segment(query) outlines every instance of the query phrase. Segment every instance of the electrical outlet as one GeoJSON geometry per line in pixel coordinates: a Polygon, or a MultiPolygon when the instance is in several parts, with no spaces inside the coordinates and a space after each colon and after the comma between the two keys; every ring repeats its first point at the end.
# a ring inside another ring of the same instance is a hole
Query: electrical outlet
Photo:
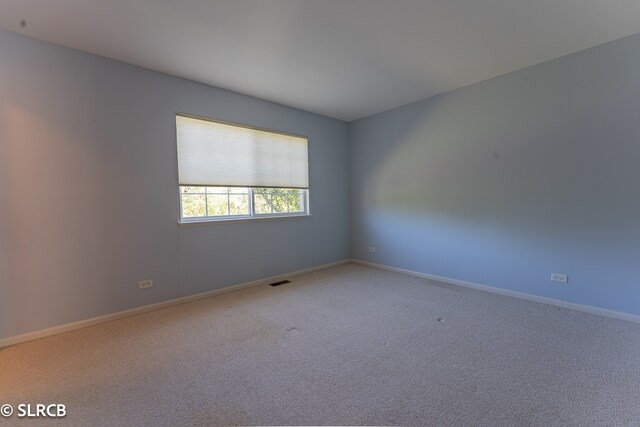
{"type": "Polygon", "coordinates": [[[153,287],[153,280],[143,280],[139,282],[139,289],[143,289],[153,287]]]}
{"type": "Polygon", "coordinates": [[[551,281],[553,281],[563,283],[568,283],[568,275],[555,273],[552,273],[551,276],[551,281]]]}
{"type": "Polygon", "coordinates": [[[369,246],[369,252],[373,253],[376,252],[376,248],[373,246],[369,246]]]}

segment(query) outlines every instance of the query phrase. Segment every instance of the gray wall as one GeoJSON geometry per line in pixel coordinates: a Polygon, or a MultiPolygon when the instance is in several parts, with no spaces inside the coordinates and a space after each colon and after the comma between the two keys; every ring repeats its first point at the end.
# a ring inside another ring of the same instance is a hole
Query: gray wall
{"type": "Polygon", "coordinates": [[[0,30],[0,249],[0,339],[32,331],[344,259],[348,256],[347,127],[345,123],[35,40],[0,30]],[[178,226],[175,112],[181,112],[309,136],[311,199],[312,217],[304,218],[178,226]],[[138,280],[152,277],[156,283],[153,289],[137,290],[138,280]]]}
{"type": "Polygon", "coordinates": [[[350,136],[352,255],[356,258],[400,268],[634,314],[640,314],[640,166],[640,36],[637,35],[499,77],[352,123],[350,136]],[[552,272],[569,274],[568,286],[549,281],[552,272]],[[376,253],[368,252],[368,246],[376,246],[376,253]]]}

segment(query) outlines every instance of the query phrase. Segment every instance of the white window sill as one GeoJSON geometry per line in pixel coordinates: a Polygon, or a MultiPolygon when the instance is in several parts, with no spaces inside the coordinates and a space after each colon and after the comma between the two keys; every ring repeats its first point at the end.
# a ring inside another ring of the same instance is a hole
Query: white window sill
{"type": "Polygon", "coordinates": [[[303,214],[271,215],[244,217],[218,218],[210,217],[212,218],[201,218],[181,220],[177,221],[179,226],[188,226],[203,225],[215,223],[243,222],[264,221],[294,219],[307,218],[311,217],[311,214],[305,213],[303,214]]]}

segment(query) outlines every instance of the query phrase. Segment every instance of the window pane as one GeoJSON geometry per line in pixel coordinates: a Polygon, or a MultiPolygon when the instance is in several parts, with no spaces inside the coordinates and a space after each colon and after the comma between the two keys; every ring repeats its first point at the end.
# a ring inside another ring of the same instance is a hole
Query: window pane
{"type": "Polygon", "coordinates": [[[195,193],[204,194],[205,192],[205,187],[193,186],[181,186],[180,189],[181,193],[195,193]]]}
{"type": "Polygon", "coordinates": [[[287,213],[287,196],[288,191],[285,189],[271,189],[272,199],[273,213],[287,213]]]}
{"type": "Polygon", "coordinates": [[[206,200],[204,195],[200,195],[182,194],[182,215],[184,218],[195,217],[202,217],[206,216],[206,200]]]}
{"type": "Polygon", "coordinates": [[[212,195],[207,195],[208,211],[208,216],[228,216],[228,195],[212,195]]]}
{"type": "Polygon", "coordinates": [[[268,214],[272,213],[271,203],[270,196],[268,189],[254,189],[254,209],[256,214],[268,214]]]}
{"type": "Polygon", "coordinates": [[[298,190],[289,190],[288,208],[289,212],[303,212],[304,210],[302,203],[302,191],[298,190]]]}
{"type": "Polygon", "coordinates": [[[231,194],[229,197],[229,203],[230,215],[249,215],[249,197],[248,193],[245,194],[231,194]]]}
{"type": "Polygon", "coordinates": [[[228,190],[228,187],[206,187],[208,195],[209,194],[227,194],[228,190]]]}
{"type": "Polygon", "coordinates": [[[229,187],[229,193],[234,194],[248,194],[248,188],[242,187],[229,187]]]}

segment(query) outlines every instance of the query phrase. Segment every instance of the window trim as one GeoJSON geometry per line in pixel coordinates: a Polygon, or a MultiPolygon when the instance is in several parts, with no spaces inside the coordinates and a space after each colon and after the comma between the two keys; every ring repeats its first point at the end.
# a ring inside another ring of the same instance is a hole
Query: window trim
{"type": "Polygon", "coordinates": [[[192,219],[178,220],[177,223],[178,226],[193,226],[213,224],[228,223],[263,221],[267,221],[290,220],[308,218],[312,217],[312,214],[308,213],[304,214],[300,213],[301,214],[291,214],[272,216],[262,216],[225,218],[209,217],[203,218],[201,217],[197,220],[192,219]]]}

